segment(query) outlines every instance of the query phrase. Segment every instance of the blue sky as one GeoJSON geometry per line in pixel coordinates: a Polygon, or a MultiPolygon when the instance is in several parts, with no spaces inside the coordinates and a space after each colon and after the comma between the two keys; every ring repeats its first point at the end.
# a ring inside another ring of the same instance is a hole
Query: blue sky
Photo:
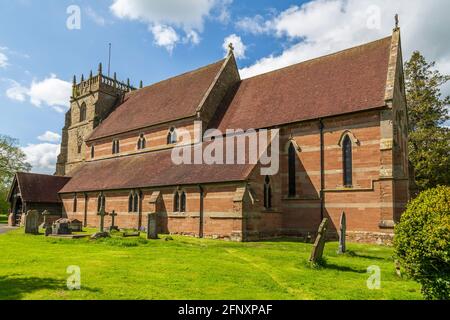
{"type": "Polygon", "coordinates": [[[386,36],[392,32],[394,13],[400,13],[405,58],[414,50],[419,49],[431,60],[437,60],[440,70],[450,73],[450,46],[446,33],[450,28],[446,13],[450,11],[450,2],[445,0],[411,1],[402,0],[395,4],[387,0],[323,0],[303,1],[281,0],[246,0],[125,0],[73,1],[51,0],[0,1],[0,133],[18,138],[36,172],[53,173],[60,134],[68,104],[68,93],[73,75],[88,75],[91,69],[95,72],[100,61],[107,69],[108,43],[113,43],[112,72],[116,71],[120,79],[130,78],[136,87],[141,79],[147,85],[218,60],[224,56],[226,43],[233,41],[242,77],[247,77],[386,36]],[[67,9],[75,5],[80,11],[80,28],[69,29],[66,22],[79,21],[75,11],[67,9]]]}

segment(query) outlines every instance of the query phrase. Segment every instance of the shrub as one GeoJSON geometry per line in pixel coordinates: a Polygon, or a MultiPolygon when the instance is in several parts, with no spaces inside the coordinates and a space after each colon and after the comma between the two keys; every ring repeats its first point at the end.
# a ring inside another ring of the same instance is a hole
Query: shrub
{"type": "Polygon", "coordinates": [[[406,212],[402,216],[400,223],[396,226],[394,243],[396,255],[408,275],[421,284],[423,293],[426,299],[450,299],[450,187],[445,187],[441,186],[423,192],[408,204],[406,212]]]}

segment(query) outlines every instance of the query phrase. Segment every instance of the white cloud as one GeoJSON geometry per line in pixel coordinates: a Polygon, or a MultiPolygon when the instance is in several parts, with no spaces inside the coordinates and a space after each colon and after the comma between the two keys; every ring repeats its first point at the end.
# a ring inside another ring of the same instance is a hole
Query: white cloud
{"type": "Polygon", "coordinates": [[[174,49],[179,40],[183,38],[183,43],[190,43],[197,44],[200,40],[199,35],[203,30],[205,19],[214,17],[221,21],[225,21],[229,19],[229,13],[227,9],[232,0],[155,0],[151,1],[145,0],[115,0],[110,8],[114,15],[121,19],[137,20],[147,24],[155,39],[155,44],[164,47],[170,52],[174,49]],[[180,31],[184,33],[184,37],[179,36],[180,31]]]}
{"type": "Polygon", "coordinates": [[[169,26],[160,25],[156,25],[151,28],[151,31],[154,37],[154,43],[158,46],[164,47],[171,54],[176,44],[179,40],[179,38],[177,34],[173,28],[169,26]]]}
{"type": "Polygon", "coordinates": [[[18,101],[23,102],[26,100],[27,96],[28,89],[24,87],[17,82],[13,80],[8,80],[12,82],[12,86],[6,90],[6,94],[8,98],[18,101]]]}
{"type": "Polygon", "coordinates": [[[89,18],[95,23],[100,26],[105,26],[107,23],[106,19],[95,11],[92,7],[87,7],[85,10],[86,13],[89,18]]]}
{"type": "Polygon", "coordinates": [[[234,49],[234,54],[237,59],[243,59],[247,56],[245,56],[246,51],[246,47],[242,41],[241,37],[237,36],[236,34],[232,34],[225,38],[222,46],[226,54],[227,54],[229,50],[229,46],[230,42],[233,45],[234,49]]]}
{"type": "Polygon", "coordinates": [[[8,56],[7,58],[6,54],[1,51],[2,48],[0,48],[0,68],[6,68],[8,65],[8,56]]]}
{"type": "Polygon", "coordinates": [[[61,137],[59,134],[50,131],[46,131],[43,135],[39,136],[38,135],[38,140],[45,142],[47,142],[56,143],[60,141],[61,137]]]}
{"type": "Polygon", "coordinates": [[[286,47],[282,53],[277,55],[270,55],[261,59],[254,64],[241,70],[241,76],[245,78],[276,69],[289,65],[384,37],[392,33],[394,25],[394,14],[399,14],[402,31],[402,39],[404,59],[408,59],[413,50],[419,50],[430,60],[435,60],[444,65],[450,62],[450,41],[444,41],[447,37],[447,32],[450,28],[450,19],[446,16],[450,9],[450,1],[444,0],[432,0],[428,1],[414,0],[399,0],[394,2],[387,0],[313,0],[301,6],[295,6],[288,9],[276,16],[265,20],[258,16],[251,18],[245,18],[237,23],[238,27],[249,32],[271,34],[281,39],[287,38],[286,47]]]}
{"type": "Polygon", "coordinates": [[[33,172],[50,173],[54,172],[58,154],[59,154],[60,150],[60,144],[43,143],[41,144],[30,144],[27,146],[22,148],[23,152],[25,153],[27,162],[31,164],[33,168],[33,172]]]}
{"type": "Polygon", "coordinates": [[[72,84],[57,78],[53,73],[51,76],[41,81],[33,80],[29,88],[21,85],[15,81],[12,81],[13,85],[6,91],[6,95],[11,99],[23,102],[28,98],[32,104],[38,107],[42,106],[42,104],[48,105],[58,112],[63,112],[67,110],[70,104],[70,99],[72,88],[72,84]]]}

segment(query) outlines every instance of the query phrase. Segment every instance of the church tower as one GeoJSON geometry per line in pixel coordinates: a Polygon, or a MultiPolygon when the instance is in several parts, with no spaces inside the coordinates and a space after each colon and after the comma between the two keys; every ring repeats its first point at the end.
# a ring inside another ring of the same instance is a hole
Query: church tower
{"type": "Polygon", "coordinates": [[[85,80],[82,74],[81,81],[77,83],[75,75],[73,81],[73,88],[70,106],[70,110],[66,114],[65,121],[65,125],[62,131],[62,135],[61,150],[57,160],[56,171],[55,175],[64,176],[69,175],[85,161],[86,155],[86,150],[85,141],[96,127],[121,103],[125,94],[135,89],[130,84],[129,80],[125,83],[117,81],[115,72],[113,79],[102,74],[102,64],[99,64],[98,73],[94,76],[91,71],[89,78],[85,80]]]}

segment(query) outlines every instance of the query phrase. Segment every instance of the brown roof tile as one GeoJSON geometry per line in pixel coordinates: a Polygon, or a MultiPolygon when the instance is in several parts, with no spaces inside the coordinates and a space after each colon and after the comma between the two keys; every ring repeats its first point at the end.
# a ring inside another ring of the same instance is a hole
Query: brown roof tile
{"type": "Polygon", "coordinates": [[[374,42],[323,57],[301,63],[251,78],[242,81],[237,88],[233,88],[221,107],[216,117],[210,125],[224,132],[228,129],[235,129],[262,128],[300,121],[380,107],[385,105],[384,97],[387,75],[391,40],[391,36],[374,42]]]}
{"type": "Polygon", "coordinates": [[[23,201],[29,202],[40,203],[60,203],[61,201],[58,193],[70,179],[69,177],[64,177],[48,175],[37,174],[31,173],[20,173],[20,172],[16,174],[16,177],[19,187],[23,201]]]}
{"type": "Polygon", "coordinates": [[[171,155],[171,150],[165,150],[136,155],[90,162],[87,162],[74,173],[72,178],[59,193],[68,193],[86,191],[114,190],[135,188],[154,187],[172,186],[232,181],[242,181],[246,179],[256,165],[208,165],[204,164],[198,165],[190,164],[177,165],[172,162],[171,155]]]}
{"type": "Polygon", "coordinates": [[[92,140],[138,129],[154,125],[160,123],[194,115],[204,95],[210,87],[225,61],[221,60],[217,62],[204,67],[163,81],[133,92],[125,97],[125,101],[114,111],[94,130],[88,140],[92,140]]]}

